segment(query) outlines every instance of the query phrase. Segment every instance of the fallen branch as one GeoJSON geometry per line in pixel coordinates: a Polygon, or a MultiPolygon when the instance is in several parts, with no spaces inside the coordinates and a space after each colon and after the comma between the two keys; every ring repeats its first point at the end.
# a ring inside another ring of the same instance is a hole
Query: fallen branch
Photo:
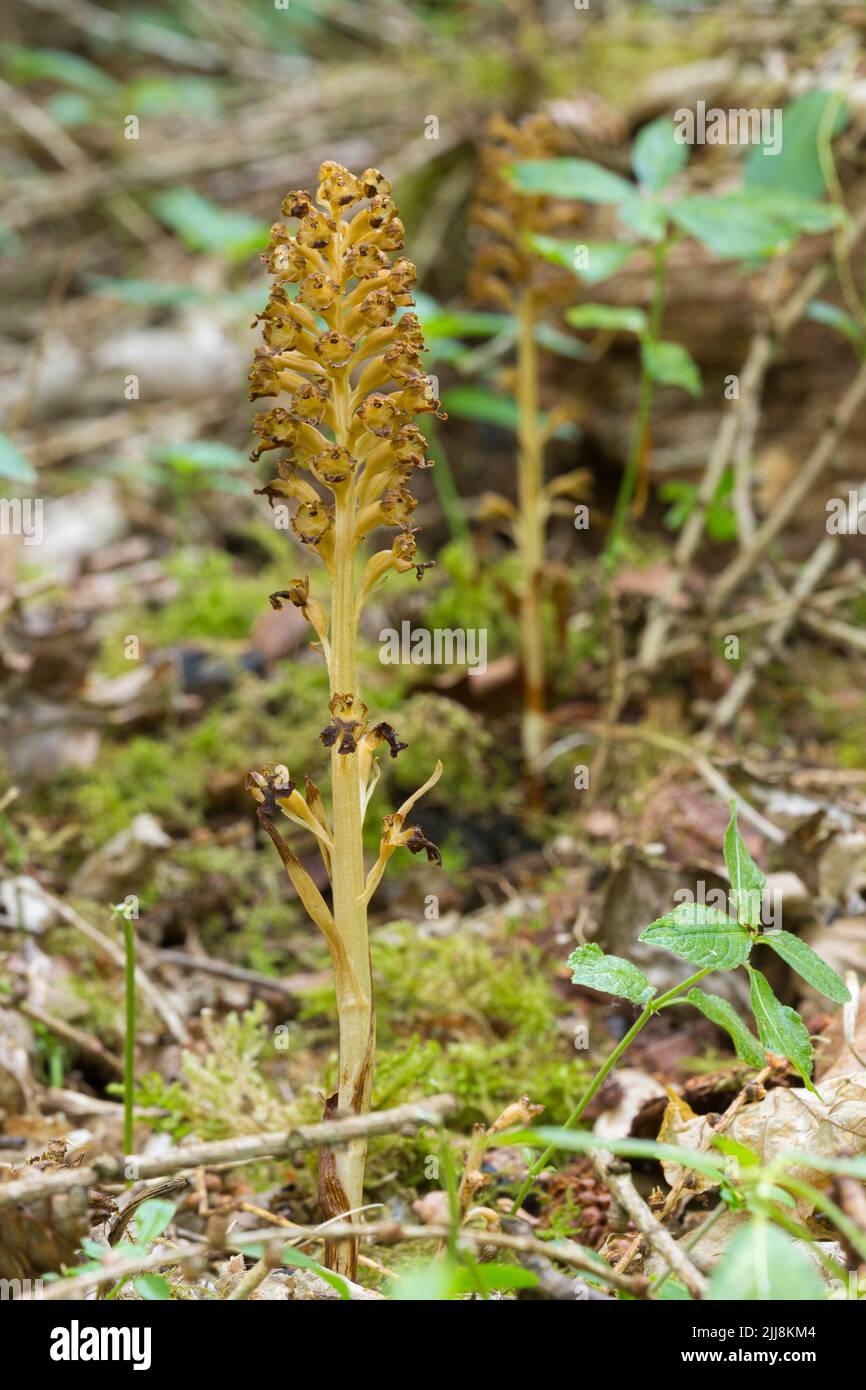
{"type": "MultiPolygon", "coordinates": [[[[37,885],[28,883],[26,895],[39,898],[48,905],[68,924],[72,926],[114,961],[121,970],[125,970],[125,954],[123,948],[90,923],[72,908],[37,885]]],[[[185,1025],[176,1011],[141,968],[137,965],[135,975],[136,983],[142,994],[161,1017],[176,1040],[185,1046],[189,1041],[189,1036],[185,1025]]]]}
{"type": "Polygon", "coordinates": [[[632,1182],[628,1166],[599,1150],[592,1150],[589,1155],[596,1172],[629,1216],[637,1229],[674,1274],[678,1277],[695,1299],[702,1299],[707,1291],[707,1281],[673,1238],[659,1223],[646,1203],[640,1196],[632,1182]]]}
{"type": "Polygon", "coordinates": [[[227,1140],[193,1144],[168,1150],[158,1155],[129,1155],[122,1159],[101,1155],[85,1167],[62,1169],[0,1184],[0,1208],[68,1191],[74,1188],[133,1177],[138,1180],[169,1175],[189,1169],[228,1163],[243,1163],[282,1156],[295,1150],[347,1144],[355,1140],[394,1132],[409,1133],[428,1125],[438,1126],[455,1107],[456,1101],[450,1095],[438,1095],[421,1102],[408,1103],[388,1110],[319,1122],[275,1133],[239,1137],[227,1140]]]}
{"type": "MultiPolygon", "coordinates": [[[[389,1218],[361,1227],[349,1222],[332,1222],[320,1227],[296,1228],[288,1240],[286,1231],[280,1226],[236,1233],[226,1243],[226,1248],[241,1252],[246,1246],[278,1242],[282,1248],[362,1239],[392,1246],[401,1242],[447,1240],[452,1232],[447,1225],[404,1225],[389,1218]]],[[[624,1275],[591,1258],[582,1247],[571,1241],[542,1242],[533,1237],[492,1230],[462,1227],[456,1242],[476,1247],[493,1246],[558,1262],[579,1270],[593,1279],[606,1282],[636,1298],[647,1298],[651,1292],[649,1282],[645,1277],[624,1275]]],[[[169,1267],[220,1249],[199,1241],[186,1246],[152,1252],[145,1256],[115,1259],[96,1269],[50,1286],[40,1296],[47,1300],[76,1298],[99,1285],[155,1269],[169,1267]]],[[[22,1297],[31,1300],[36,1296],[32,1293],[22,1297]]]]}
{"type": "Polygon", "coordinates": [[[834,455],[840,440],[866,396],[866,360],[860,366],[812,450],[756,532],[750,544],[724,569],[711,586],[705,605],[708,612],[716,613],[740,584],[767,555],[769,548],[800,507],[834,455]]]}
{"type": "Polygon", "coordinates": [[[803,567],[792,589],[790,607],[767,631],[723,697],[716,705],[706,724],[706,733],[715,733],[729,726],[750,694],[762,671],[781,650],[790,631],[796,622],[802,607],[835,561],[839,548],[838,536],[827,536],[819,545],[807,565],[803,567]]]}
{"type": "MultiPolygon", "coordinates": [[[[812,267],[795,290],[775,313],[770,314],[753,338],[740,373],[739,394],[721,423],[699,489],[695,506],[682,529],[673,557],[674,568],[661,595],[653,602],[641,640],[638,659],[640,669],[646,672],[653,670],[667,653],[667,634],[674,615],[674,604],[682,589],[688,567],[703,537],[706,514],[742,433],[747,443],[756,428],[756,412],[764,381],[775,351],[804,313],[828,274],[831,264],[829,259],[812,267]]],[[[864,205],[844,232],[845,253],[854,246],[866,227],[866,209],[864,205]]],[[[764,554],[764,542],[760,540],[762,527],[749,537],[748,554],[764,554]]],[[[741,459],[740,484],[742,490],[743,483],[741,459]]],[[[733,564],[738,564],[745,552],[733,564]]]]}
{"type": "Polygon", "coordinates": [[[115,1076],[122,1077],[125,1072],[122,1061],[107,1050],[98,1039],[84,1032],[65,1021],[40,1009],[24,1000],[17,1003],[17,1010],[32,1021],[39,1024],[55,1036],[72,1044],[84,1055],[90,1057],[115,1076]]]}

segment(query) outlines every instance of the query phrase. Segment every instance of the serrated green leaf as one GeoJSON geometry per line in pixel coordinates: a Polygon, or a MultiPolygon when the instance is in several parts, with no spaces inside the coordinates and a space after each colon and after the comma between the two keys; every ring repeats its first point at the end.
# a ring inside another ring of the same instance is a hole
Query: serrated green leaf
{"type": "Polygon", "coordinates": [[[510,166],[509,175],[515,187],[521,192],[592,203],[617,203],[634,192],[634,186],[620,176],[593,162],[575,158],[553,158],[544,160],[519,161],[510,166]]]}
{"type": "Polygon", "coordinates": [[[647,324],[646,314],[638,308],[621,307],[604,304],[582,304],[566,310],[565,319],[572,327],[580,329],[599,329],[609,331],[624,331],[640,334],[645,331],[647,324]]]}
{"type": "Polygon", "coordinates": [[[649,376],[659,384],[679,386],[696,398],[702,391],[702,380],[698,366],[686,348],[676,342],[651,339],[646,339],[642,346],[643,359],[649,376]]]}
{"type": "Polygon", "coordinates": [[[5,434],[0,434],[0,478],[23,484],[31,484],[37,482],[37,474],[32,465],[5,434]]]}
{"type": "Polygon", "coordinates": [[[742,965],[747,959],[752,942],[748,932],[737,922],[716,908],[703,904],[686,902],[680,904],[672,911],[650,924],[640,935],[639,940],[664,948],[694,964],[716,970],[730,970],[742,965]]]}
{"type": "Polygon", "coordinates": [[[824,1299],[826,1291],[815,1263],[805,1249],[768,1221],[755,1220],[736,1234],[712,1273],[706,1298],[713,1301],[811,1301],[824,1299]]]}
{"type": "Polygon", "coordinates": [[[572,982],[608,994],[625,998],[638,1005],[644,1005],[657,992],[640,970],[631,961],[604,953],[596,943],[588,943],[576,949],[568,959],[568,966],[573,969],[572,982]]]}
{"type": "Polygon", "coordinates": [[[752,926],[760,925],[763,891],[767,880],[752,858],[738,829],[736,802],[732,800],[730,819],[725,832],[723,850],[731,887],[733,902],[739,917],[752,926]]]}
{"type": "Polygon", "coordinates": [[[842,979],[808,944],[789,932],[780,930],[762,936],[757,939],[771,948],[798,974],[822,994],[836,1003],[844,1004],[850,1000],[850,992],[842,979]]]}
{"type": "Polygon", "coordinates": [[[758,189],[750,189],[726,194],[687,197],[669,204],[668,212],[677,225],[701,242],[717,255],[726,258],[761,259],[778,254],[788,248],[800,233],[828,231],[845,219],[845,213],[834,205],[815,202],[791,195],[758,189]]]}
{"type": "Polygon", "coordinates": [[[650,193],[659,193],[682,170],[688,159],[688,148],[686,144],[677,140],[673,122],[665,114],[643,127],[635,139],[632,157],[632,165],[641,187],[650,193]]]}
{"type": "Polygon", "coordinates": [[[765,1066],[764,1051],[731,1004],[722,997],[707,993],[695,987],[684,996],[684,1000],[697,1008],[706,1017],[729,1033],[733,1042],[737,1056],[748,1065],[758,1070],[765,1066]]]}
{"type": "Polygon", "coordinates": [[[823,124],[829,115],[832,120],[831,137],[839,134],[849,122],[850,114],[847,105],[833,92],[813,90],[786,106],[781,113],[781,148],[776,155],[764,154],[764,145],[756,144],[750,149],[744,162],[744,184],[748,187],[794,194],[807,199],[819,199],[826,192],[826,180],[819,153],[818,138],[823,124]],[[835,114],[827,112],[830,102],[835,106],[835,114]]]}
{"type": "Polygon", "coordinates": [[[767,1050],[787,1058],[801,1077],[808,1089],[818,1094],[811,1080],[813,1055],[810,1036],[802,1019],[794,1009],[781,1004],[774,994],[769,982],[760,971],[747,964],[750,981],[750,1002],[756,1021],[761,1042],[767,1050]]]}
{"type": "Polygon", "coordinates": [[[593,284],[598,283],[614,274],[625,265],[638,248],[632,244],[616,242],[576,242],[527,232],[526,241],[544,259],[571,271],[586,283],[593,284]]]}

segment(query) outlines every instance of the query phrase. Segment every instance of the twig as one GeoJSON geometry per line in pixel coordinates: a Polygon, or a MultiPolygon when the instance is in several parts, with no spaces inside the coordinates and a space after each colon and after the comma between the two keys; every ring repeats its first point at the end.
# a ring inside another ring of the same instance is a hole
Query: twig
{"type": "MultiPolygon", "coordinates": [[[[227,1248],[241,1251],[250,1244],[279,1241],[280,1247],[347,1240],[379,1240],[385,1244],[414,1241],[445,1240],[451,1232],[448,1225],[403,1225],[392,1220],[383,1220],[360,1227],[346,1222],[320,1227],[299,1228],[288,1241],[284,1229],[274,1227],[234,1234],[226,1243],[227,1248]]],[[[459,1233],[458,1242],[481,1246],[495,1246],[522,1254],[539,1255],[580,1270],[592,1279],[606,1282],[636,1298],[650,1297],[649,1281],[643,1277],[623,1275],[592,1259],[583,1248],[571,1241],[542,1242],[533,1237],[464,1227],[459,1233]]],[[[77,1298],[100,1284],[172,1265],[206,1254],[214,1248],[205,1241],[198,1241],[183,1247],[152,1252],[148,1255],[113,1261],[97,1269],[51,1285],[40,1296],[47,1301],[77,1298]]],[[[22,1301],[34,1300],[35,1294],[23,1295],[22,1301]]]]}
{"type": "Polygon", "coordinates": [[[633,740],[646,743],[691,762],[695,769],[717,795],[727,804],[732,797],[736,799],[740,814],[766,837],[776,843],[784,843],[786,833],[764,816],[738,793],[702,750],[685,740],[681,740],[641,726],[615,725],[604,725],[591,721],[585,727],[585,731],[611,739],[633,740]]]}
{"type": "Polygon", "coordinates": [[[194,955],[173,949],[151,948],[146,952],[154,965],[172,965],[184,970],[199,972],[223,979],[243,983],[260,992],[269,992],[296,1001],[302,990],[289,979],[272,977],[210,957],[194,955]]]}
{"type": "Polygon", "coordinates": [[[827,536],[817,548],[809,562],[801,571],[791,593],[792,605],[769,629],[751,655],[724,696],[717,704],[707,722],[706,729],[708,733],[715,733],[727,727],[734,719],[753,688],[761,672],[779,652],[796,621],[801,607],[833,564],[839,549],[838,536],[827,536]]]}
{"type": "MultiPolygon", "coordinates": [[[[490,1245],[520,1253],[542,1255],[582,1271],[590,1277],[611,1283],[616,1287],[637,1297],[647,1297],[648,1281],[640,1277],[622,1275],[591,1258],[581,1246],[571,1241],[542,1242],[533,1237],[486,1229],[480,1231],[463,1225],[457,1236],[457,1243],[467,1242],[479,1246],[490,1245]]],[[[384,1220],[360,1227],[361,1239],[379,1239],[386,1244],[417,1240],[447,1240],[452,1232],[448,1225],[403,1225],[394,1221],[384,1220]]],[[[311,1228],[294,1238],[293,1243],[300,1245],[315,1241],[357,1238],[360,1228],[346,1223],[338,1226],[329,1225],[327,1231],[311,1228]]]]}
{"type": "MultiPolygon", "coordinates": [[[[125,972],[126,962],[125,953],[123,949],[69,906],[34,883],[27,888],[28,895],[38,897],[53,908],[62,919],[77,930],[113,960],[121,970],[125,972]]],[[[175,1010],[138,965],[135,974],[136,984],[153,1008],[162,1018],[169,1030],[178,1042],[185,1045],[189,1042],[189,1036],[185,1025],[175,1010]]]]}
{"type": "MultiPolygon", "coordinates": [[[[688,566],[699,546],[704,530],[705,517],[736,443],[744,418],[747,429],[751,428],[748,415],[751,401],[758,399],[775,349],[785,338],[820,288],[829,270],[830,262],[825,260],[811,268],[794,292],[753,338],[740,374],[740,394],[723,420],[711,451],[695,505],[684,526],[674,553],[674,569],[662,593],[652,605],[640,645],[639,664],[643,671],[655,669],[665,651],[667,634],[673,615],[673,603],[681,591],[688,566]]],[[[866,228],[866,204],[855,216],[846,232],[846,249],[852,248],[866,228]]],[[[752,539],[755,545],[760,529],[752,539]]]]}
{"type": "Polygon", "coordinates": [[[640,1233],[685,1286],[695,1299],[703,1298],[707,1290],[707,1282],[672,1236],[661,1226],[635,1188],[626,1165],[599,1150],[592,1150],[589,1155],[596,1172],[625,1210],[640,1233]]]}
{"type": "Polygon", "coordinates": [[[769,547],[794,515],[834,455],[839,441],[866,395],[866,361],[863,361],[811,452],[756,532],[749,546],[723,570],[714,582],[707,596],[706,610],[715,614],[734,591],[767,554],[769,547]]]}
{"type": "Polygon", "coordinates": [[[82,1053],[93,1058],[114,1075],[119,1077],[123,1076],[123,1063],[106,1049],[98,1039],[82,1031],[63,1020],[52,1015],[25,1001],[20,1001],[17,1006],[19,1012],[57,1036],[74,1045],[82,1053]]]}
{"type": "MultiPolygon", "coordinates": [[[[743,1086],[706,1139],[701,1148],[708,1148],[710,1141],[727,1130],[745,1103],[755,1095],[755,1088],[762,1086],[773,1070],[768,1066],[743,1086]]],[[[678,1206],[690,1176],[690,1170],[684,1168],[668,1193],[657,1220],[661,1223],[666,1222],[678,1206]]],[[[625,1273],[638,1254],[643,1241],[643,1235],[638,1235],[617,1263],[617,1269],[625,1273]]],[[[683,1248],[688,1249],[692,1247],[684,1243],[683,1248]]]]}
{"type": "Polygon", "coordinates": [[[86,1167],[64,1169],[0,1184],[0,1208],[108,1180],[115,1180],[133,1174],[137,1180],[173,1174],[197,1167],[229,1162],[240,1163],[278,1157],[294,1150],[345,1144],[361,1138],[397,1132],[412,1132],[427,1125],[438,1126],[455,1107],[453,1096],[438,1095],[421,1102],[414,1102],[383,1111],[330,1120],[269,1134],[245,1136],[214,1142],[193,1144],[168,1150],[159,1155],[129,1155],[123,1160],[109,1155],[97,1157],[86,1167]]]}

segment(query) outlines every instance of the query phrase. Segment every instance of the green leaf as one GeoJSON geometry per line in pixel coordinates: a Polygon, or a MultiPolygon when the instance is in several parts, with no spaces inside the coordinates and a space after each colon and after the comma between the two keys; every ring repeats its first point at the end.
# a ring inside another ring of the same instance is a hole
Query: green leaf
{"type": "Polygon", "coordinates": [[[725,1162],[723,1156],[702,1150],[687,1149],[673,1144],[638,1138],[606,1139],[592,1132],[548,1126],[510,1133],[496,1138],[495,1146],[526,1145],[541,1148],[551,1147],[568,1152],[584,1153],[596,1148],[629,1159],[650,1159],[660,1162],[674,1163],[718,1180],[725,1177],[725,1162]]]}
{"type": "Polygon", "coordinates": [[[677,140],[673,123],[665,114],[642,128],[636,137],[632,157],[632,164],[639,183],[643,189],[650,193],[659,193],[683,169],[688,159],[688,149],[685,143],[677,140]]]}
{"type": "Polygon", "coordinates": [[[214,471],[236,472],[245,470],[247,466],[246,456],[240,451],[220,441],[194,440],[161,445],[155,456],[165,463],[181,472],[214,471]]]}
{"type": "Polygon", "coordinates": [[[806,317],[814,321],[834,328],[846,337],[859,348],[863,346],[865,333],[855,318],[840,307],[826,301],[814,300],[807,306],[806,317]]]}
{"type": "Polygon", "coordinates": [[[730,970],[742,965],[747,959],[752,942],[748,932],[736,921],[728,917],[718,909],[704,904],[684,902],[648,926],[640,935],[639,940],[667,949],[684,959],[701,967],[709,967],[715,970],[730,970]]]}
{"type": "Polygon", "coordinates": [[[826,1290],[813,1260],[803,1247],[770,1222],[756,1219],[735,1234],[723,1256],[713,1270],[706,1297],[713,1301],[811,1301],[824,1299],[826,1290]]]}
{"type": "Polygon", "coordinates": [[[485,1292],[504,1291],[521,1288],[536,1288],[540,1280],[535,1273],[522,1267],[495,1263],[493,1264],[476,1264],[473,1270],[462,1268],[458,1271],[455,1281],[455,1293],[469,1293],[477,1291],[479,1282],[485,1292]]]}
{"type": "Polygon", "coordinates": [[[143,1274],[134,1278],[133,1283],[134,1287],[142,1299],[146,1301],[169,1301],[172,1297],[170,1285],[164,1277],[158,1274],[143,1274]]]}
{"type": "Polygon", "coordinates": [[[643,239],[655,243],[663,241],[667,231],[667,207],[655,199],[634,192],[631,196],[619,203],[616,210],[618,218],[628,227],[643,239]]]}
{"type": "Polygon", "coordinates": [[[33,466],[20,452],[12,442],[7,435],[0,433],[0,478],[24,484],[31,484],[37,482],[37,473],[33,466]]]}
{"type": "Polygon", "coordinates": [[[26,47],[4,42],[0,47],[0,64],[13,81],[49,80],[79,90],[88,95],[111,97],[119,88],[114,78],[86,58],[64,50],[26,47]]]}
{"type": "Polygon", "coordinates": [[[161,220],[178,234],[186,247],[191,251],[222,255],[233,261],[245,260],[255,251],[261,249],[267,242],[268,230],[265,224],[244,213],[220,207],[191,188],[183,186],[170,189],[152,198],[152,207],[161,220]]]}
{"type": "Polygon", "coordinates": [[[527,232],[525,241],[544,259],[571,271],[586,283],[593,284],[598,283],[614,274],[625,265],[638,248],[634,245],[616,242],[576,242],[527,232]]]}
{"type": "MultiPolygon", "coordinates": [[[[568,333],[541,319],[536,325],[534,336],[537,344],[546,350],[574,360],[584,360],[591,356],[591,351],[588,345],[580,338],[568,333]]],[[[572,428],[570,434],[566,435],[559,430],[555,431],[555,437],[562,438],[566,437],[577,438],[577,429],[572,428]]]]}
{"type": "Polygon", "coordinates": [[[727,1135],[716,1135],[713,1140],[714,1147],[727,1156],[734,1157],[737,1161],[741,1168],[752,1168],[760,1166],[760,1157],[754,1150],[727,1135]]]}
{"type": "MultiPolygon", "coordinates": [[[[494,337],[503,332],[516,331],[516,318],[512,315],[493,312],[457,309],[446,309],[431,296],[416,290],[413,296],[415,300],[414,312],[418,315],[426,338],[494,337]]],[[[398,314],[398,320],[404,311],[400,310],[398,314]]]]}
{"type": "Polygon", "coordinates": [[[513,398],[501,395],[483,386],[464,385],[454,387],[443,393],[442,402],[448,413],[463,418],[516,431],[519,416],[517,406],[513,398]]]}
{"type": "Polygon", "coordinates": [[[624,331],[640,334],[646,330],[647,322],[646,316],[642,309],[591,303],[573,307],[567,310],[565,316],[566,320],[572,327],[580,329],[599,329],[609,331],[624,331]]]}
{"type": "Polygon", "coordinates": [[[628,960],[604,953],[596,943],[588,943],[576,949],[568,959],[568,965],[573,969],[572,982],[605,993],[625,998],[638,1005],[644,1005],[657,992],[638,968],[628,960]]]}
{"type": "Polygon", "coordinates": [[[131,303],[155,307],[175,308],[201,302],[209,298],[204,290],[196,286],[138,279],[113,279],[109,277],[93,276],[88,279],[93,294],[131,303]]]}
{"type": "Polygon", "coordinates": [[[543,160],[518,161],[512,165],[509,172],[513,184],[520,192],[595,203],[617,203],[634,192],[634,185],[600,165],[585,160],[573,158],[554,158],[543,160]]]}
{"type": "MultiPolygon", "coordinates": [[[[349,1301],[351,1297],[348,1286],[343,1278],[322,1266],[312,1257],[291,1245],[283,1247],[281,1262],[285,1267],[296,1267],[312,1270],[336,1290],[344,1301],[349,1301]]],[[[265,1248],[263,1243],[244,1243],[239,1246],[246,1255],[257,1260],[263,1257],[265,1248]]]]}
{"type": "Polygon", "coordinates": [[[684,1001],[692,1004],[706,1017],[729,1033],[733,1042],[737,1056],[748,1065],[758,1070],[762,1069],[766,1064],[763,1051],[756,1039],[730,1003],[722,997],[707,993],[695,987],[684,996],[684,1001]]]}
{"type": "Polygon", "coordinates": [[[845,218],[844,212],[832,205],[805,200],[792,195],[753,189],[718,195],[706,195],[683,198],[669,205],[669,214],[679,227],[700,241],[718,256],[728,258],[762,259],[786,251],[801,232],[815,233],[829,230],[845,218]]]}
{"type": "Polygon", "coordinates": [[[660,384],[680,386],[694,397],[700,396],[702,389],[702,380],[698,366],[686,348],[676,342],[651,339],[645,339],[642,346],[643,358],[648,373],[653,380],[660,384]]]}
{"type": "Polygon", "coordinates": [[[744,183],[748,187],[794,194],[807,199],[818,199],[826,192],[826,182],[819,155],[818,137],[826,118],[832,120],[831,137],[840,134],[850,120],[850,111],[836,93],[813,89],[783,109],[781,116],[781,149],[775,156],[764,152],[766,147],[756,144],[750,149],[744,163],[744,183]],[[835,108],[835,116],[827,111],[831,102],[835,108]]]}
{"type": "Polygon", "coordinates": [[[784,1056],[790,1061],[808,1089],[818,1094],[811,1080],[812,1068],[812,1046],[809,1034],[803,1021],[795,1010],[782,1004],[775,996],[767,979],[759,970],[747,965],[750,981],[750,1000],[762,1044],[769,1051],[784,1056]]]}
{"type": "Polygon", "coordinates": [[[140,1245],[146,1246],[153,1242],[166,1228],[174,1217],[176,1209],[175,1203],[167,1200],[154,1198],[144,1202],[136,1209],[135,1222],[137,1241],[140,1245]]]}
{"type": "Polygon", "coordinates": [[[787,931],[779,930],[759,937],[758,941],[769,946],[798,974],[822,994],[833,1001],[842,1004],[850,1001],[851,995],[843,980],[807,943],[787,931]]]}
{"type": "Polygon", "coordinates": [[[724,857],[730,881],[733,901],[738,917],[744,918],[749,926],[760,925],[763,894],[766,881],[765,877],[752,858],[738,829],[736,801],[732,800],[730,807],[731,813],[724,837],[724,857]]]}

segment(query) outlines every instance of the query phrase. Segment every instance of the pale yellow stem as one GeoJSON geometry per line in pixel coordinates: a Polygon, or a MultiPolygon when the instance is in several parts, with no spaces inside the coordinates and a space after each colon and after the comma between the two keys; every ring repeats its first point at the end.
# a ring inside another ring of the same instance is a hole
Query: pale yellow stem
{"type": "Polygon", "coordinates": [[[538,777],[544,744],[545,670],[541,596],[542,573],[544,558],[543,443],[539,420],[538,364],[535,337],[537,314],[532,295],[527,291],[521,300],[519,312],[517,403],[519,412],[518,433],[518,521],[516,529],[520,553],[522,576],[519,618],[524,697],[522,724],[522,744],[525,763],[532,780],[538,777]]]}

